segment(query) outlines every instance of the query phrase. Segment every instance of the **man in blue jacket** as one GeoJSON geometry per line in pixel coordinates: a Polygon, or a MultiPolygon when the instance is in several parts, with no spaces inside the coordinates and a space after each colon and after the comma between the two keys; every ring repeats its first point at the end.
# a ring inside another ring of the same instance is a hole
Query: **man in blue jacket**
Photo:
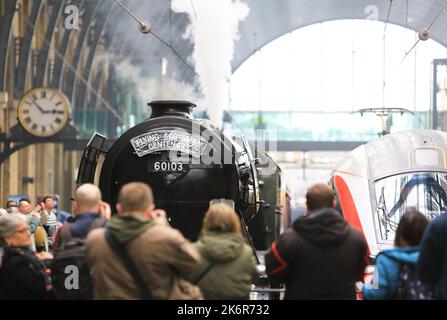
{"type": "Polygon", "coordinates": [[[444,214],[432,221],[432,222],[427,229],[422,240],[419,261],[419,276],[422,282],[435,288],[438,298],[447,299],[447,214],[444,214]]]}
{"type": "Polygon", "coordinates": [[[74,207],[74,220],[71,222],[66,222],[56,233],[54,244],[54,256],[52,274],[53,286],[57,300],[88,300],[93,298],[93,281],[90,275],[90,271],[85,260],[85,239],[91,230],[104,227],[110,217],[110,207],[105,202],[101,201],[101,193],[98,187],[92,184],[83,184],[76,189],[74,207]],[[67,286],[67,281],[69,275],[67,273],[67,267],[76,268],[79,275],[73,287],[67,286]]]}
{"type": "Polygon", "coordinates": [[[64,230],[68,229],[69,236],[66,237],[69,242],[72,238],[85,239],[89,231],[93,228],[102,227],[106,225],[106,220],[110,219],[110,208],[107,203],[103,202],[101,199],[101,193],[98,187],[92,184],[83,184],[77,188],[75,195],[74,210],[74,220],[70,223],[65,224],[56,232],[55,246],[54,251],[56,252],[59,248],[65,244],[64,238],[61,233],[68,233],[64,230]]]}

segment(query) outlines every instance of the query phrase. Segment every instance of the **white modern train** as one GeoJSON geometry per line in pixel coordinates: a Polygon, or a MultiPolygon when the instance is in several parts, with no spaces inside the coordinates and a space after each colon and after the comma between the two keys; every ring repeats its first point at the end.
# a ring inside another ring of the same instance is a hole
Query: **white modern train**
{"type": "Polygon", "coordinates": [[[360,146],[348,154],[333,171],[331,182],[336,193],[337,199],[344,216],[347,221],[361,230],[367,240],[371,255],[375,256],[379,252],[393,246],[396,229],[402,215],[408,207],[415,207],[431,220],[443,213],[447,208],[447,133],[433,130],[414,130],[390,134],[360,146]]]}

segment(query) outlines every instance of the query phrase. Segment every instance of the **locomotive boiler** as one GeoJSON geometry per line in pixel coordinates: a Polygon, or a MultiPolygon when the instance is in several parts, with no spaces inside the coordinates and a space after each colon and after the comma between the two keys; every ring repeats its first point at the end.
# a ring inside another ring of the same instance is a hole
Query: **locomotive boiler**
{"type": "Polygon", "coordinates": [[[156,207],[166,210],[170,224],[181,231],[186,237],[193,241],[198,238],[202,225],[203,218],[212,200],[224,200],[234,204],[235,211],[239,214],[245,235],[255,250],[266,250],[272,241],[279,235],[281,223],[280,207],[284,207],[284,183],[281,179],[281,169],[265,152],[252,148],[245,138],[241,138],[238,142],[223,134],[211,125],[195,120],[192,111],[195,105],[186,101],[155,101],[148,104],[152,110],[151,116],[145,121],[131,128],[115,141],[108,151],[101,149],[106,138],[96,133],[91,139],[81,160],[77,184],[89,182],[97,184],[101,190],[104,200],[108,202],[114,210],[120,188],[126,183],[135,181],[147,183],[153,190],[156,207]]]}
{"type": "Polygon", "coordinates": [[[410,207],[415,207],[430,220],[434,219],[447,210],[447,133],[433,130],[414,130],[390,134],[363,145],[350,152],[333,171],[331,180],[341,210],[346,220],[361,230],[366,239],[373,257],[382,250],[392,247],[398,224],[403,213],[410,207]]]}

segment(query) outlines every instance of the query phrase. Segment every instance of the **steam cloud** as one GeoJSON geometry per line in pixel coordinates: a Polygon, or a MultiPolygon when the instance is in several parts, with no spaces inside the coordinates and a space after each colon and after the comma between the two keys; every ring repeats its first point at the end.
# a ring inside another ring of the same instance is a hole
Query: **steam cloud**
{"type": "Polygon", "coordinates": [[[205,98],[205,102],[211,121],[220,128],[223,110],[229,107],[229,80],[231,76],[231,62],[233,58],[234,43],[238,38],[238,32],[239,22],[244,20],[249,13],[249,9],[247,5],[239,0],[171,0],[172,8],[175,12],[184,12],[189,15],[191,22],[190,27],[185,31],[184,37],[189,38],[193,41],[194,45],[193,59],[195,63],[195,68],[200,78],[200,82],[205,98]]]}
{"type": "MultiPolygon", "coordinates": [[[[184,83],[179,82],[172,78],[162,75],[158,77],[146,77],[141,74],[141,69],[134,65],[128,60],[124,60],[117,65],[116,68],[117,73],[121,78],[133,80],[138,95],[142,100],[148,102],[156,100],[177,100],[200,101],[200,97],[197,97],[197,94],[192,86],[184,83]]],[[[167,65],[167,59],[163,58],[161,63],[165,66],[162,72],[166,73],[165,69],[167,65]]]]}

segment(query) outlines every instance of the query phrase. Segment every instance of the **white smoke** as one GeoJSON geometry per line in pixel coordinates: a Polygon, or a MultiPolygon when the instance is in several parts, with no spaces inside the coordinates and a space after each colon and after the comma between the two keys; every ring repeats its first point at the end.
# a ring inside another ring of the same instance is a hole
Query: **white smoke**
{"type": "MultiPolygon", "coordinates": [[[[162,70],[165,74],[165,75],[154,77],[149,77],[141,75],[141,69],[129,62],[129,60],[125,60],[116,65],[116,70],[118,77],[132,81],[135,85],[136,91],[141,100],[145,102],[150,102],[156,100],[184,100],[196,103],[201,100],[194,91],[194,88],[188,84],[179,82],[172,78],[166,75],[166,69],[162,70]]],[[[167,65],[168,63],[166,58],[163,58],[159,63],[167,65]]]]}
{"type": "Polygon", "coordinates": [[[223,110],[229,107],[229,80],[231,76],[231,62],[233,58],[234,44],[238,37],[238,32],[239,22],[244,20],[249,13],[249,9],[247,5],[239,0],[171,0],[172,8],[175,12],[185,12],[190,16],[191,23],[184,36],[190,38],[194,44],[193,58],[195,63],[195,68],[199,76],[206,104],[211,121],[220,128],[223,110]]]}

